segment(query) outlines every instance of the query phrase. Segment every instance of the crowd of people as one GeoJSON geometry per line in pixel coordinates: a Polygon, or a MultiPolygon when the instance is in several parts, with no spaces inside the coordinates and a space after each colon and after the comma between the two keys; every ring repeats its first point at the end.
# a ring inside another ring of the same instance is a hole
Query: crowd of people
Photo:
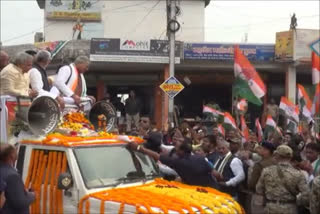
{"type": "Polygon", "coordinates": [[[208,127],[198,123],[192,127],[185,121],[178,127],[170,130],[164,127],[161,131],[152,126],[152,122],[148,116],[141,116],[138,132],[128,133],[146,138],[146,143],[143,147],[133,143],[129,143],[129,148],[145,153],[157,161],[162,176],[169,180],[178,180],[187,184],[212,187],[229,194],[243,206],[248,213],[310,213],[315,214],[320,213],[320,191],[319,187],[320,175],[320,143],[309,135],[286,133],[284,137],[274,137],[258,142],[256,135],[251,133],[250,140],[244,143],[237,131],[231,129],[226,132],[225,137],[215,126],[209,135],[208,127]]]}

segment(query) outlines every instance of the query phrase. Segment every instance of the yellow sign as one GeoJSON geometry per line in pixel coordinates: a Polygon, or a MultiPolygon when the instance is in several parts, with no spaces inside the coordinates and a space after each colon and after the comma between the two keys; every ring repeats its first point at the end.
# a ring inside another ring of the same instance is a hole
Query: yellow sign
{"type": "Polygon", "coordinates": [[[76,20],[80,18],[81,21],[101,21],[101,10],[103,6],[104,2],[103,1],[93,0],[46,0],[45,7],[46,17],[47,19],[64,20],[76,20]]]}
{"type": "Polygon", "coordinates": [[[170,77],[160,85],[160,88],[171,98],[173,98],[184,89],[184,87],[174,76],[170,77]]]}
{"type": "Polygon", "coordinates": [[[275,59],[281,61],[293,61],[293,43],[294,45],[293,36],[293,31],[287,31],[285,32],[280,32],[276,33],[275,55],[275,59]]]}
{"type": "Polygon", "coordinates": [[[79,18],[84,21],[100,21],[101,19],[101,14],[99,13],[87,13],[71,12],[55,11],[51,13],[49,13],[47,14],[47,18],[56,19],[66,19],[71,20],[69,19],[76,20],[79,18]]]}

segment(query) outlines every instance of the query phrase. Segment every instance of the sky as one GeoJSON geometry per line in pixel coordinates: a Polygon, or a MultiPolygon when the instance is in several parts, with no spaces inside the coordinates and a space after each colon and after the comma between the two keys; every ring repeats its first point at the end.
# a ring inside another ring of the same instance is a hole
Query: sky
{"type": "MultiPolygon", "coordinates": [[[[275,43],[275,36],[276,32],[285,31],[289,29],[290,21],[290,16],[295,12],[298,20],[298,28],[309,29],[320,29],[320,19],[319,14],[320,2],[317,0],[312,1],[308,0],[300,1],[243,1],[211,0],[210,4],[205,11],[205,40],[208,42],[216,42],[235,43],[244,42],[247,34],[247,43],[275,43]]],[[[4,45],[13,45],[33,42],[35,32],[43,31],[43,10],[39,9],[36,0],[0,0],[1,11],[0,24],[1,28],[0,35],[0,39],[4,45]]]]}

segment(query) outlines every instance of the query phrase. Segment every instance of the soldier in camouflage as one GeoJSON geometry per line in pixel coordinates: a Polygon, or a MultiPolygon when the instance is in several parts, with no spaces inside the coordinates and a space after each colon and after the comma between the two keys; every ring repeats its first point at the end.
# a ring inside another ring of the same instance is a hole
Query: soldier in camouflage
{"type": "Polygon", "coordinates": [[[265,213],[270,214],[298,214],[297,205],[300,204],[304,206],[308,206],[309,200],[309,189],[304,176],[301,172],[295,169],[290,163],[293,153],[292,149],[285,145],[280,145],[274,153],[277,161],[277,164],[266,168],[263,170],[260,178],[257,184],[256,189],[257,194],[263,195],[265,199],[265,213]],[[299,197],[296,196],[300,193],[299,197]]]}
{"type": "Polygon", "coordinates": [[[312,188],[310,196],[310,213],[313,214],[319,214],[320,212],[320,175],[313,180],[312,188]]]}

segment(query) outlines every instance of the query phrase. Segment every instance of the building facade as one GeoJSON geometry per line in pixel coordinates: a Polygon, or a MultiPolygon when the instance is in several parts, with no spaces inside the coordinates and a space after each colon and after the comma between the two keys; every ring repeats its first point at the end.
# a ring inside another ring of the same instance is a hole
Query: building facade
{"type": "MultiPolygon", "coordinates": [[[[44,1],[38,0],[38,4],[44,12],[44,37],[45,41],[71,40],[76,38],[74,31],[75,26],[79,23],[82,28],[82,39],[101,38],[112,38],[151,39],[163,39],[166,37],[167,11],[166,1],[162,0],[150,0],[146,1],[138,0],[123,0],[119,1],[111,0],[46,0],[44,1]]],[[[183,41],[193,41],[202,42],[205,38],[204,21],[205,23],[205,7],[209,4],[210,0],[190,0],[186,1],[177,1],[177,19],[181,26],[181,30],[176,35],[177,39],[183,41]]]]}

